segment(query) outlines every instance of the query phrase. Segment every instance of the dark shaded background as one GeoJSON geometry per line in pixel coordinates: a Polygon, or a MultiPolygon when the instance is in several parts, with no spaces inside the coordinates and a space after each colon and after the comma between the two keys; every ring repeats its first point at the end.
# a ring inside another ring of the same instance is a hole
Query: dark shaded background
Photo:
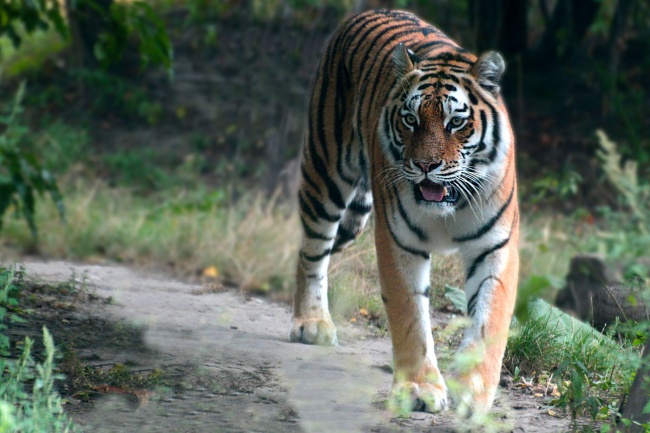
{"type": "MultiPolygon", "coordinates": [[[[436,25],[465,47],[477,53],[495,48],[505,55],[508,67],[503,86],[519,148],[519,172],[526,206],[544,205],[572,210],[578,205],[616,204],[616,194],[604,186],[595,153],[595,129],[602,128],[615,140],[624,156],[638,160],[642,176],[647,176],[650,163],[650,3],[639,0],[436,0],[356,1],[290,0],[202,0],[152,2],[165,21],[174,49],[173,80],[162,70],[143,70],[128,56],[104,76],[85,72],[97,67],[90,52],[101,24],[94,19],[73,21],[76,39],[69,51],[30,75],[29,103],[36,108],[33,119],[56,115],[70,121],[90,124],[101,152],[149,148],[151,139],[157,143],[151,157],[159,169],[179,165],[189,149],[202,155],[197,167],[211,186],[231,185],[235,192],[258,186],[272,190],[277,184],[278,175],[299,153],[310,83],[321,53],[330,35],[347,16],[367,8],[390,7],[409,9],[436,25]]],[[[120,174],[101,162],[97,169],[118,183],[120,174]]],[[[3,95],[9,95],[14,82],[3,82],[3,95]]],[[[156,189],[155,179],[144,182],[143,189],[156,189]]]]}

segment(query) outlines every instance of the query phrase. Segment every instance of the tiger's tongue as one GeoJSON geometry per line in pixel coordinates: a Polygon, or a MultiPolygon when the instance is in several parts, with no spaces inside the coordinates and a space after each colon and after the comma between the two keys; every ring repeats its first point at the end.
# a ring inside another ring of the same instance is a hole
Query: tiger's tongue
{"type": "Polygon", "coordinates": [[[419,184],[420,190],[423,196],[426,201],[431,201],[438,202],[442,201],[445,195],[445,189],[442,185],[436,184],[430,181],[426,180],[419,184]]]}

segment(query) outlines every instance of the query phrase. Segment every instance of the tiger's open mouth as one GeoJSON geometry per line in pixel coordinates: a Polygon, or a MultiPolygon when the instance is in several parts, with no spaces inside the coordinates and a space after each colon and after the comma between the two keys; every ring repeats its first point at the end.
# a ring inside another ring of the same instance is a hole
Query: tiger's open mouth
{"type": "Polygon", "coordinates": [[[429,179],[425,179],[415,186],[415,196],[417,201],[423,201],[437,203],[454,203],[458,201],[459,195],[457,189],[451,186],[435,183],[429,179]]]}

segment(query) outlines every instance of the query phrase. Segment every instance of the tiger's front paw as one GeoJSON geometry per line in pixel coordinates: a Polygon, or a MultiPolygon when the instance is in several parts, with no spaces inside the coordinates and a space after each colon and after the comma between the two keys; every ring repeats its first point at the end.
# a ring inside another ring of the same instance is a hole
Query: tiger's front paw
{"type": "Polygon", "coordinates": [[[435,413],[447,410],[448,406],[447,389],[444,383],[440,384],[407,382],[401,382],[394,385],[392,389],[388,404],[389,409],[395,413],[402,416],[407,415],[412,411],[417,411],[435,413]]]}
{"type": "Polygon", "coordinates": [[[290,332],[290,342],[298,342],[306,344],[313,344],[329,346],[332,345],[338,345],[336,329],[331,320],[327,319],[304,319],[294,318],[292,328],[290,332]]]}
{"type": "Polygon", "coordinates": [[[449,379],[449,383],[451,398],[454,408],[458,415],[464,418],[469,418],[486,414],[490,409],[496,389],[492,390],[490,386],[486,386],[484,378],[477,372],[449,379]]]}

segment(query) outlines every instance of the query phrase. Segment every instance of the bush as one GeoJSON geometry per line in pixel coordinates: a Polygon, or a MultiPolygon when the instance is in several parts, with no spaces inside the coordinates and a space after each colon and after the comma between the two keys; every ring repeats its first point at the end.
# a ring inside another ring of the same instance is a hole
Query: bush
{"type": "Polygon", "coordinates": [[[644,264],[638,260],[647,256],[650,246],[650,184],[639,173],[639,162],[631,159],[625,160],[619,151],[617,144],[610,140],[602,130],[597,131],[600,149],[596,152],[607,180],[615,188],[621,207],[627,212],[621,212],[605,207],[598,210],[608,229],[600,230],[593,236],[585,240],[587,251],[595,251],[605,256],[609,262],[622,266],[626,278],[642,277],[642,279],[650,276],[649,269],[644,269],[644,264]]]}
{"type": "Polygon", "coordinates": [[[64,208],[63,199],[56,182],[50,172],[42,167],[35,154],[26,150],[25,143],[30,138],[29,129],[19,121],[22,110],[21,104],[25,89],[24,83],[17,92],[14,103],[7,108],[4,112],[0,112],[0,230],[2,226],[4,214],[13,206],[17,215],[22,216],[28,224],[33,236],[37,238],[37,229],[34,217],[36,201],[36,195],[48,194],[54,202],[61,219],[64,219],[64,208]]]}

